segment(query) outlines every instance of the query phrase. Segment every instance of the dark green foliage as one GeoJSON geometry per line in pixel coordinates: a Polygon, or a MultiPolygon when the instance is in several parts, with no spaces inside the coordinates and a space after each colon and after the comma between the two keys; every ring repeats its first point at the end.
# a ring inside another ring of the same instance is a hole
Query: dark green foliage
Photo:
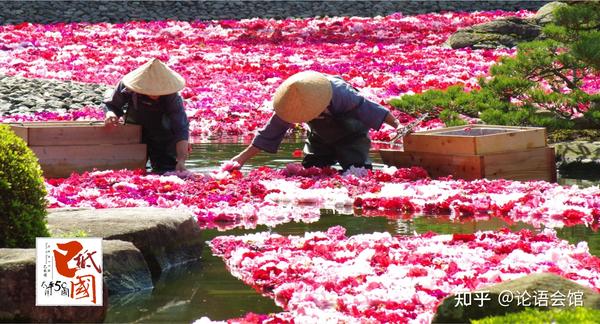
{"type": "Polygon", "coordinates": [[[35,237],[44,236],[49,236],[45,221],[46,213],[45,188],[40,168],[36,158],[24,141],[13,133],[7,125],[0,125],[0,247],[33,247],[35,243],[35,237]]]}
{"type": "Polygon", "coordinates": [[[479,320],[474,320],[470,323],[477,324],[494,324],[517,323],[529,324],[538,323],[563,323],[567,324],[576,323],[596,323],[600,322],[600,310],[579,307],[574,309],[554,309],[543,311],[537,309],[531,308],[519,313],[513,313],[503,316],[490,317],[479,320]]]}
{"type": "Polygon", "coordinates": [[[531,113],[526,109],[522,109],[511,111],[507,111],[496,109],[489,109],[481,112],[480,118],[488,124],[504,125],[515,126],[524,126],[530,124],[529,119],[531,113]]]}
{"type": "Polygon", "coordinates": [[[468,123],[467,122],[460,118],[458,113],[454,111],[448,109],[444,109],[444,110],[440,112],[439,118],[444,121],[447,126],[458,126],[465,125],[468,123]]]}
{"type": "Polygon", "coordinates": [[[413,114],[417,113],[421,114],[426,112],[431,113],[437,113],[444,109],[449,109],[455,111],[462,109],[462,105],[458,104],[463,102],[467,95],[460,86],[451,86],[444,90],[430,90],[425,92],[420,95],[409,95],[397,99],[393,99],[390,103],[394,106],[407,112],[413,114]]]}
{"type": "Polygon", "coordinates": [[[600,126],[600,100],[594,97],[594,101],[592,103],[590,108],[584,115],[585,118],[593,123],[598,126],[600,126]]]}
{"type": "Polygon", "coordinates": [[[600,2],[596,1],[585,1],[574,5],[561,8],[555,12],[555,16],[556,26],[544,31],[553,38],[560,39],[568,45],[574,56],[578,58],[598,70],[600,70],[600,2]]]}
{"type": "Polygon", "coordinates": [[[584,129],[580,130],[564,129],[559,129],[561,130],[556,130],[548,134],[548,142],[553,143],[571,141],[577,140],[588,141],[600,141],[600,129],[584,129]]]}
{"type": "Polygon", "coordinates": [[[465,92],[462,86],[451,86],[444,90],[430,90],[426,91],[421,94],[411,95],[406,95],[400,98],[395,98],[390,101],[391,105],[410,114],[421,114],[427,112],[433,115],[439,115],[440,119],[448,125],[461,125],[467,123],[459,119],[458,113],[472,117],[478,117],[480,111],[491,109],[505,109],[507,103],[501,101],[491,93],[479,91],[465,92]]]}
{"type": "Polygon", "coordinates": [[[583,114],[584,123],[596,127],[600,126],[600,94],[590,95],[581,90],[582,78],[591,73],[597,73],[600,68],[600,4],[596,2],[578,2],[556,11],[556,24],[550,24],[543,29],[547,39],[519,44],[516,57],[505,57],[490,69],[490,78],[480,78],[479,83],[480,89],[465,92],[461,86],[452,86],[444,90],[429,90],[417,95],[408,95],[392,100],[390,104],[408,113],[425,112],[440,113],[440,119],[448,125],[457,125],[461,123],[458,114],[479,118],[487,124],[546,127],[551,130],[575,127],[574,117],[583,114]]]}

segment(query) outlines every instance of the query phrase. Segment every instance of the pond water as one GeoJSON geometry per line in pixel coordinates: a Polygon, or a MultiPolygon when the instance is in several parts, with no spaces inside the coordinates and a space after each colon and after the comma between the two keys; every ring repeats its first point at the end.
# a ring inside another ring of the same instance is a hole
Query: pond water
{"type": "MultiPolygon", "coordinates": [[[[215,320],[224,320],[242,316],[249,312],[264,313],[278,312],[283,311],[269,298],[263,297],[254,290],[229,274],[222,260],[211,255],[209,248],[204,248],[202,255],[202,260],[173,269],[164,274],[155,285],[155,289],[130,294],[110,297],[106,322],[143,322],[188,323],[205,316],[215,320]]],[[[463,233],[471,233],[481,230],[492,230],[507,227],[514,231],[526,228],[536,231],[541,230],[522,223],[508,224],[503,220],[495,218],[484,220],[467,220],[459,223],[450,221],[447,217],[425,216],[413,217],[409,215],[393,219],[384,217],[360,217],[350,214],[342,214],[329,210],[321,210],[321,220],[312,224],[298,223],[289,223],[270,228],[262,226],[252,230],[235,229],[226,231],[208,230],[203,231],[204,238],[208,241],[219,235],[238,235],[269,230],[284,235],[300,235],[309,231],[323,231],[332,226],[341,225],[347,229],[347,235],[387,231],[392,234],[407,235],[432,231],[442,234],[463,233]]],[[[194,144],[194,151],[187,165],[193,172],[207,172],[215,169],[224,161],[228,160],[244,148],[246,144],[218,143],[194,144]]],[[[292,151],[302,148],[302,143],[298,141],[285,142],[277,154],[261,154],[252,159],[241,171],[247,171],[255,166],[264,165],[272,167],[280,167],[288,163],[301,160],[292,156],[292,151]]],[[[587,241],[593,255],[600,256],[600,234],[580,225],[557,230],[558,236],[572,243],[587,241]]],[[[598,181],[588,181],[584,179],[565,179],[559,177],[559,183],[564,184],[597,185],[598,181]]],[[[373,153],[374,168],[379,168],[383,166],[379,157],[373,153]]]]}

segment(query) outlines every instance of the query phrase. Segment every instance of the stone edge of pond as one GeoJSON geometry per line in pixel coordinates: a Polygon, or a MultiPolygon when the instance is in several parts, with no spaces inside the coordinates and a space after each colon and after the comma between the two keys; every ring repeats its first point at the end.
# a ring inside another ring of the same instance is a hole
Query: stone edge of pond
{"type": "Polygon", "coordinates": [[[105,318],[108,305],[108,296],[144,290],[153,288],[160,275],[170,268],[200,259],[204,243],[201,238],[201,232],[194,217],[184,210],[146,207],[133,208],[93,209],[80,208],[50,209],[48,215],[48,226],[53,236],[68,236],[74,233],[80,234],[85,233],[85,237],[103,237],[103,252],[104,300],[103,307],[35,307],[35,249],[0,249],[0,286],[7,288],[0,296],[0,321],[100,322],[105,318]]]}
{"type": "Polygon", "coordinates": [[[600,164],[600,141],[588,141],[576,140],[574,141],[560,142],[549,144],[549,146],[554,147],[557,160],[562,163],[571,163],[576,162],[600,164]]]}

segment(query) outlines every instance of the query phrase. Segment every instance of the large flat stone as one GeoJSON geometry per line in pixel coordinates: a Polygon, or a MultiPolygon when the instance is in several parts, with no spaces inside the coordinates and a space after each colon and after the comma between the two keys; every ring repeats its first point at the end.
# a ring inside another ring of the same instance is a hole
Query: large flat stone
{"type": "Polygon", "coordinates": [[[0,297],[0,322],[5,321],[78,322],[86,321],[93,322],[103,321],[106,314],[108,294],[119,294],[137,292],[153,288],[151,274],[143,255],[131,242],[116,240],[103,240],[103,277],[105,298],[103,307],[35,307],[35,249],[0,249],[0,285],[4,290],[0,297]]]}
{"type": "Polygon", "coordinates": [[[538,38],[541,34],[541,26],[537,25],[526,19],[522,19],[517,17],[507,17],[480,24],[475,25],[459,30],[448,38],[445,44],[454,49],[468,47],[476,49],[483,48],[501,48],[505,47],[510,48],[515,46],[521,42],[531,41],[538,38]]]}
{"type": "Polygon", "coordinates": [[[88,237],[101,237],[107,240],[119,240],[131,242],[142,252],[155,281],[163,271],[176,265],[199,259],[201,255],[203,244],[198,226],[194,217],[185,210],[160,208],[141,207],[139,208],[91,209],[67,210],[50,210],[48,216],[48,223],[50,231],[55,235],[84,231],[88,237]]]}
{"type": "Polygon", "coordinates": [[[536,14],[532,18],[540,24],[544,25],[554,21],[554,11],[560,8],[569,6],[565,2],[555,1],[546,4],[537,10],[536,14]]]}
{"type": "Polygon", "coordinates": [[[0,287],[4,290],[0,294],[0,322],[101,322],[105,319],[108,300],[108,295],[105,288],[103,306],[59,307],[43,306],[35,306],[35,285],[36,281],[35,266],[36,257],[34,249],[0,249],[0,287]]]}

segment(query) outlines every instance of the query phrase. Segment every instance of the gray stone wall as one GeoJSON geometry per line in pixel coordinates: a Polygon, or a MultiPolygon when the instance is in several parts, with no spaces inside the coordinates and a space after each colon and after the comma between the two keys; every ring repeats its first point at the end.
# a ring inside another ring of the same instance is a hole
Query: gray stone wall
{"type": "Polygon", "coordinates": [[[475,11],[500,9],[510,11],[522,9],[536,10],[549,1],[509,1],[503,0],[491,1],[318,1],[296,0],[298,1],[0,1],[0,24],[14,24],[24,22],[46,23],[61,22],[120,22],[134,20],[161,20],[168,19],[189,21],[196,20],[229,19],[238,19],[258,17],[269,18],[331,16],[367,16],[386,15],[397,12],[408,15],[431,12],[450,11],[475,11]]]}

